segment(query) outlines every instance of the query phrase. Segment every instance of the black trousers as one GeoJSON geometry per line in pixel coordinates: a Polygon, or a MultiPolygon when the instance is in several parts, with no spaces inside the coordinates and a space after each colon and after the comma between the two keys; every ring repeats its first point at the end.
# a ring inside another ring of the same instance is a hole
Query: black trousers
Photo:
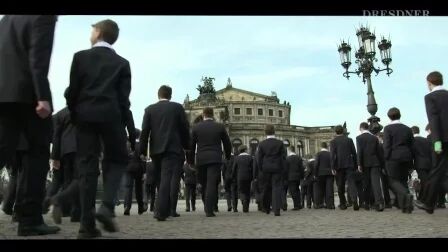
{"type": "Polygon", "coordinates": [[[61,190],[64,184],[64,169],[62,165],[58,168],[60,169],[53,169],[52,172],[52,178],[51,182],[48,187],[46,191],[46,197],[51,197],[57,194],[59,190],[61,190]]]}
{"type": "Polygon", "coordinates": [[[241,201],[243,208],[243,210],[248,210],[250,201],[251,184],[251,180],[238,180],[238,187],[239,197],[241,201]]]}
{"type": "Polygon", "coordinates": [[[50,154],[49,149],[50,145],[52,121],[50,117],[43,119],[39,118],[36,113],[34,104],[4,103],[0,103],[0,167],[11,161],[16,152],[19,140],[20,134],[23,134],[28,143],[28,149],[27,154],[23,159],[22,165],[18,172],[18,184],[15,208],[16,213],[19,218],[19,225],[38,225],[43,223],[42,212],[42,204],[45,194],[45,190],[46,176],[49,169],[49,158],[50,154]]]}
{"type": "Polygon", "coordinates": [[[318,198],[319,198],[318,202],[322,202],[323,200],[321,199],[325,199],[325,203],[326,207],[332,207],[335,205],[334,202],[334,176],[332,175],[322,175],[324,176],[319,176],[317,177],[318,189],[318,198]]]}
{"type": "Polygon", "coordinates": [[[281,204],[283,209],[287,209],[288,206],[287,201],[288,184],[288,181],[283,180],[282,183],[281,204]]]}
{"type": "Polygon", "coordinates": [[[272,204],[272,209],[275,214],[280,214],[280,212],[282,201],[282,186],[283,188],[282,173],[263,172],[263,179],[264,183],[263,188],[263,207],[265,210],[269,210],[272,204]]]}
{"type": "Polygon", "coordinates": [[[94,214],[99,172],[99,165],[100,147],[102,141],[104,150],[103,151],[104,155],[102,160],[103,194],[102,205],[107,208],[113,213],[115,208],[115,200],[121,183],[122,177],[128,162],[128,158],[126,146],[127,138],[125,128],[122,123],[118,122],[97,123],[83,122],[77,122],[76,127],[77,148],[78,148],[76,164],[79,172],[79,180],[81,204],[81,224],[89,228],[93,228],[95,224],[94,214]]]}
{"type": "Polygon", "coordinates": [[[131,172],[127,171],[126,173],[125,171],[126,181],[126,192],[125,196],[124,205],[125,209],[129,209],[130,210],[132,206],[133,190],[135,186],[135,196],[138,206],[139,209],[143,208],[143,175],[141,171],[135,171],[131,172]]]}
{"type": "Polygon", "coordinates": [[[61,167],[64,167],[64,184],[69,183],[63,189],[63,190],[58,193],[54,196],[61,205],[70,204],[71,208],[71,213],[69,214],[73,217],[79,217],[81,214],[81,209],[79,181],[79,175],[78,170],[76,166],[76,153],[70,153],[63,156],[61,162],[61,167]]]}
{"type": "Polygon", "coordinates": [[[350,199],[351,204],[352,203],[356,200],[357,200],[358,195],[358,191],[355,184],[354,173],[354,168],[344,168],[336,171],[336,175],[335,176],[338,192],[339,201],[341,205],[347,205],[347,200],[345,196],[345,189],[346,183],[348,184],[347,188],[349,193],[347,193],[347,195],[350,199]]]}
{"type": "Polygon", "coordinates": [[[176,175],[182,168],[184,158],[180,154],[174,153],[165,153],[161,154],[152,156],[155,172],[156,174],[160,174],[160,179],[156,176],[156,181],[160,181],[158,195],[156,198],[154,216],[161,218],[166,218],[170,216],[172,207],[171,202],[171,198],[173,194],[171,191],[173,183],[178,183],[178,176],[176,175]]]}
{"type": "Polygon", "coordinates": [[[384,201],[383,192],[381,186],[381,172],[380,167],[363,167],[364,178],[365,180],[364,186],[364,190],[366,198],[367,203],[370,203],[368,199],[370,199],[370,195],[373,194],[375,205],[379,205],[380,204],[384,205],[384,201]]]}
{"type": "Polygon", "coordinates": [[[221,174],[221,164],[205,164],[207,165],[202,165],[198,167],[199,172],[202,173],[202,177],[204,181],[202,183],[202,188],[204,204],[204,210],[206,214],[213,214],[216,204],[216,200],[218,196],[218,185],[221,174]]]}
{"type": "Polygon", "coordinates": [[[238,186],[236,181],[232,180],[229,180],[224,183],[224,188],[225,190],[227,203],[228,209],[232,209],[236,210],[238,205],[238,186]]]}
{"type": "Polygon", "coordinates": [[[301,196],[300,185],[300,181],[298,180],[294,181],[288,181],[288,186],[289,192],[293,200],[294,209],[295,208],[297,208],[301,206],[301,196]]]}
{"type": "Polygon", "coordinates": [[[384,197],[384,201],[386,205],[391,204],[391,198],[389,190],[390,188],[389,183],[389,179],[388,181],[387,175],[385,175],[382,171],[381,174],[382,189],[384,197]]]}
{"type": "Polygon", "coordinates": [[[446,175],[448,168],[448,143],[442,143],[442,153],[438,155],[435,155],[435,166],[431,169],[429,173],[425,184],[422,188],[422,194],[421,201],[425,203],[428,207],[434,208],[440,196],[439,196],[442,189],[443,185],[447,179],[446,175]]]}
{"type": "Polygon", "coordinates": [[[410,193],[407,182],[408,180],[408,171],[411,165],[412,164],[408,162],[386,161],[386,168],[387,166],[389,171],[389,169],[396,169],[401,172],[397,172],[393,176],[389,173],[389,185],[395,195],[398,206],[402,209],[410,207],[406,199],[407,195],[410,193]]]}
{"type": "Polygon", "coordinates": [[[196,184],[185,184],[185,191],[186,209],[190,209],[190,203],[191,201],[191,206],[194,210],[195,209],[196,197],[196,184]]]}
{"type": "Polygon", "coordinates": [[[172,181],[171,179],[170,200],[170,208],[171,214],[172,214],[176,213],[178,200],[180,191],[181,171],[181,170],[176,171],[178,172],[174,172],[173,177],[172,181]]]}
{"type": "Polygon", "coordinates": [[[146,199],[146,204],[148,204],[149,202],[150,207],[150,211],[153,211],[154,209],[156,197],[156,190],[158,190],[158,186],[155,184],[149,184],[145,183],[146,199]]]}
{"type": "Polygon", "coordinates": [[[309,181],[311,182],[304,183],[302,184],[301,197],[301,203],[304,208],[305,206],[305,199],[306,201],[306,205],[307,207],[311,207],[313,202],[313,182],[309,181]]]}

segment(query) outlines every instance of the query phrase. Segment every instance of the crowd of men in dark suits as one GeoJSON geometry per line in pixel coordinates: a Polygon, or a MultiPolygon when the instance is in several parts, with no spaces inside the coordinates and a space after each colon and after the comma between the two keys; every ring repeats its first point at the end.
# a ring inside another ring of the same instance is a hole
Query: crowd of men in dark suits
{"type": "Polygon", "coordinates": [[[281,210],[287,211],[287,191],[292,197],[294,211],[306,207],[335,209],[333,186],[336,181],[341,211],[353,206],[354,210],[375,208],[378,212],[394,205],[406,213],[412,213],[414,205],[431,214],[448,189],[448,92],[443,87],[443,78],[439,72],[432,72],[426,77],[430,92],[425,98],[430,134],[427,139],[418,136],[418,127],[410,128],[400,122],[400,110],[392,107],[388,113],[391,123],[378,135],[371,134],[368,123],[360,123],[361,134],[356,138],[356,146],[341,126],[336,126],[336,137],[328,145],[324,143],[314,159],[304,160],[275,136],[275,128],[272,124],[265,127],[266,139],[260,142],[253,157],[246,146],[240,146],[237,153],[233,153],[228,133],[223,125],[214,120],[213,108],[204,108],[202,116],[190,126],[182,105],[171,101],[172,89],[164,84],[158,91],[159,101],[145,108],[141,132],[136,129],[130,107],[131,76],[130,63],[116,53],[112,47],[119,35],[118,25],[112,20],[104,20],[92,25],[91,42],[92,48],[75,53],[72,62],[69,85],[64,94],[67,106],[52,116],[52,97],[47,76],[49,67],[57,16],[6,16],[0,20],[0,139],[0,167],[9,166],[12,175],[7,196],[2,206],[3,211],[18,222],[18,236],[54,234],[60,231],[60,227],[46,225],[42,216],[52,207],[52,216],[56,224],[61,224],[63,216],[69,215],[72,222],[80,222],[78,239],[101,237],[101,232],[96,226],[97,220],[106,232],[118,232],[118,227],[114,219],[118,192],[124,175],[126,187],[124,215],[129,215],[132,204],[132,191],[135,187],[139,215],[150,209],[159,222],[171,217],[179,217],[177,206],[181,178],[186,186],[186,211],[196,211],[196,189],[200,186],[205,216],[216,217],[219,185],[223,181],[229,211],[238,212],[238,198],[244,212],[248,212],[252,192],[260,211],[280,216],[281,210]],[[416,170],[421,181],[421,189],[415,202],[408,186],[409,171],[416,170]],[[100,207],[95,207],[99,174],[102,174],[103,192],[100,207]],[[49,188],[44,187],[52,159],[53,181],[49,188]],[[390,201],[389,188],[395,196],[395,202],[390,201]],[[143,199],[143,190],[147,196],[147,203],[143,199]]]}

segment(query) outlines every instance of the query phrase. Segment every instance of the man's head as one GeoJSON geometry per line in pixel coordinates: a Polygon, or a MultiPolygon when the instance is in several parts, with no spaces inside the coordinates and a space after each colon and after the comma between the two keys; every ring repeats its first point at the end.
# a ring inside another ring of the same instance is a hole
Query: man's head
{"type": "Polygon", "coordinates": [[[412,126],[411,129],[414,135],[415,134],[419,134],[420,132],[419,127],[417,126],[412,126]]]}
{"type": "Polygon", "coordinates": [[[209,107],[207,107],[203,109],[203,117],[206,118],[213,118],[214,114],[213,108],[209,107]]]}
{"type": "Polygon", "coordinates": [[[431,133],[431,129],[429,124],[428,123],[425,129],[425,130],[429,136],[431,133]]]}
{"type": "Polygon", "coordinates": [[[429,90],[432,91],[434,87],[443,85],[443,77],[441,73],[437,71],[432,71],[434,72],[429,73],[426,78],[428,87],[429,90]]]}
{"type": "Polygon", "coordinates": [[[359,127],[360,131],[363,131],[368,130],[369,126],[367,122],[361,122],[359,127]]]}
{"type": "Polygon", "coordinates": [[[399,120],[401,118],[401,114],[399,109],[395,107],[394,107],[390,109],[389,110],[387,114],[390,120],[392,121],[399,120]]]}
{"type": "Polygon", "coordinates": [[[246,145],[240,145],[238,149],[239,153],[246,153],[248,148],[246,145]]]}
{"type": "Polygon", "coordinates": [[[166,85],[163,85],[159,88],[158,93],[158,98],[160,99],[164,99],[171,100],[172,92],[172,88],[166,85]]]}
{"type": "Polygon", "coordinates": [[[335,133],[338,135],[342,135],[344,131],[344,129],[341,125],[337,125],[335,128],[335,133]]]}
{"type": "Polygon", "coordinates": [[[269,124],[265,126],[265,134],[268,135],[275,135],[275,129],[273,125],[269,124]]]}
{"type": "Polygon", "coordinates": [[[326,142],[322,142],[321,144],[321,148],[326,149],[328,149],[328,144],[326,142]]]}
{"type": "Polygon", "coordinates": [[[91,36],[90,40],[92,45],[100,41],[103,41],[108,43],[112,45],[115,43],[118,38],[119,34],[119,28],[117,24],[113,21],[109,19],[105,20],[100,21],[97,23],[92,25],[93,30],[92,28],[91,36]]]}

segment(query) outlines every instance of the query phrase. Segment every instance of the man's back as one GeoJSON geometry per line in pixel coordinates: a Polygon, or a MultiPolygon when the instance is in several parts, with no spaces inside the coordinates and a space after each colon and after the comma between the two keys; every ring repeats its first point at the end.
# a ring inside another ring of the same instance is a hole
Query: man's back
{"type": "Polygon", "coordinates": [[[246,153],[245,154],[241,154],[236,157],[234,162],[235,162],[234,166],[233,166],[235,170],[233,172],[237,179],[238,180],[250,180],[252,179],[253,171],[253,157],[246,153]]]}
{"type": "Polygon", "coordinates": [[[274,138],[269,138],[259,143],[258,152],[258,164],[262,172],[281,172],[285,169],[286,155],[286,150],[282,141],[274,138]]]}
{"type": "Polygon", "coordinates": [[[130,106],[129,97],[131,89],[131,75],[129,62],[117,54],[112,49],[105,47],[94,47],[90,49],[81,51],[74,55],[71,71],[70,80],[70,85],[67,97],[67,103],[71,111],[75,112],[77,120],[92,122],[103,122],[124,120],[124,116],[130,106]]]}
{"type": "Polygon", "coordinates": [[[411,129],[407,126],[398,122],[397,124],[393,124],[387,125],[384,129],[384,152],[386,160],[403,161],[408,162],[412,161],[412,149],[414,138],[411,129]]]}
{"type": "Polygon", "coordinates": [[[331,170],[331,156],[329,151],[321,151],[317,153],[314,166],[315,166],[315,176],[321,176],[332,175],[331,170]]]}
{"type": "Polygon", "coordinates": [[[448,141],[448,90],[441,90],[433,91],[425,96],[425,102],[427,115],[429,123],[431,130],[432,140],[433,142],[440,141],[447,143],[448,141]]]}
{"type": "Polygon", "coordinates": [[[52,159],[59,160],[66,154],[75,152],[77,151],[76,142],[76,130],[74,125],[72,124],[71,119],[70,112],[67,107],[66,107],[56,113],[53,117],[54,133],[53,140],[52,155],[52,159]]]}
{"type": "Polygon", "coordinates": [[[358,165],[365,167],[381,166],[381,157],[379,141],[375,136],[371,134],[366,132],[356,137],[357,147],[357,155],[358,165]]]}
{"type": "Polygon", "coordinates": [[[431,167],[431,160],[432,156],[431,143],[428,139],[420,136],[416,136],[414,139],[413,149],[414,157],[415,162],[414,163],[415,169],[420,169],[429,170],[431,167]]]}
{"type": "Polygon", "coordinates": [[[198,123],[193,127],[192,134],[192,149],[193,161],[194,159],[195,147],[197,144],[196,164],[200,165],[216,163],[222,163],[222,142],[227,160],[230,158],[231,150],[231,145],[229,137],[224,126],[223,125],[212,120],[205,120],[202,122],[198,123]]]}
{"type": "Polygon", "coordinates": [[[293,155],[289,155],[286,160],[287,162],[289,175],[288,173],[288,180],[291,181],[296,181],[301,179],[304,175],[304,169],[302,159],[296,154],[291,154],[293,155]]]}
{"type": "Polygon", "coordinates": [[[52,49],[55,25],[57,18],[56,16],[38,16],[28,15],[24,16],[6,15],[0,21],[0,102],[29,103],[35,104],[37,100],[43,100],[51,102],[51,93],[48,79],[47,77],[52,49]]]}
{"type": "Polygon", "coordinates": [[[342,135],[341,136],[337,136],[330,142],[330,146],[332,159],[332,167],[335,169],[354,168],[356,164],[356,152],[353,141],[352,139],[342,135]]]}
{"type": "Polygon", "coordinates": [[[140,153],[146,155],[147,151],[147,144],[149,138],[150,140],[150,156],[169,152],[181,155],[184,155],[183,149],[188,149],[189,137],[189,126],[184,109],[181,104],[164,100],[163,100],[149,106],[145,110],[145,114],[143,120],[142,131],[140,141],[141,145],[141,149],[140,153]]]}

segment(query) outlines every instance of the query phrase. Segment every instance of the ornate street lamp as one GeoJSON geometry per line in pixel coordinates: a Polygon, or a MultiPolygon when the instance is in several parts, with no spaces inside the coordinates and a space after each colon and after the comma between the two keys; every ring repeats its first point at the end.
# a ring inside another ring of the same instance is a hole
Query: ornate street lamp
{"type": "Polygon", "coordinates": [[[338,47],[338,51],[340,55],[341,64],[345,71],[342,75],[349,80],[350,74],[357,74],[360,78],[362,73],[363,82],[367,84],[368,94],[367,92],[368,100],[367,109],[371,116],[368,120],[370,124],[370,131],[374,134],[382,130],[383,127],[379,124],[380,119],[375,116],[377,110],[377,106],[371,82],[371,73],[375,72],[377,76],[381,71],[386,71],[388,77],[393,71],[389,66],[392,61],[391,56],[391,42],[383,37],[378,44],[378,48],[380,51],[381,61],[387,67],[383,69],[377,68],[374,66],[374,62],[378,61],[375,56],[376,54],[375,48],[376,44],[375,43],[376,37],[374,33],[370,32],[368,28],[361,26],[356,33],[358,39],[359,49],[355,53],[357,68],[355,71],[348,71],[351,64],[351,57],[350,59],[351,48],[349,44],[343,41],[341,43],[338,47]]]}

